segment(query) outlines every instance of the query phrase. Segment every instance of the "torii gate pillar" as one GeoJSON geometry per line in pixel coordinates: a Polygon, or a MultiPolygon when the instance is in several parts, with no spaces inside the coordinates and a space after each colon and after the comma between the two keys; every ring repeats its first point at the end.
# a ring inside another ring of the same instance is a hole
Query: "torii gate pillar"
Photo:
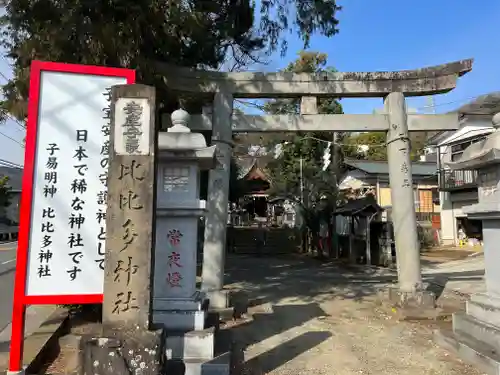
{"type": "Polygon", "coordinates": [[[224,279],[225,256],[229,192],[230,165],[232,150],[232,133],[231,126],[233,107],[233,96],[231,92],[219,91],[215,93],[213,104],[213,115],[212,144],[216,144],[217,167],[209,171],[209,180],[207,202],[207,213],[205,221],[202,279],[202,289],[210,300],[210,306],[217,309],[226,308],[229,304],[229,296],[227,291],[223,289],[224,279]]]}
{"type": "MultiPolygon", "coordinates": [[[[416,228],[417,228],[416,216],[410,154],[410,142],[408,128],[408,120],[404,95],[399,92],[392,92],[384,98],[385,112],[388,116],[389,126],[387,134],[387,150],[392,206],[392,219],[395,237],[398,275],[398,288],[396,296],[392,295],[390,300],[398,299],[405,303],[408,299],[412,299],[424,289],[422,283],[420,265],[420,251],[416,228]]],[[[427,301],[433,304],[435,299],[429,294],[430,299],[422,298],[423,302],[427,301]]]]}

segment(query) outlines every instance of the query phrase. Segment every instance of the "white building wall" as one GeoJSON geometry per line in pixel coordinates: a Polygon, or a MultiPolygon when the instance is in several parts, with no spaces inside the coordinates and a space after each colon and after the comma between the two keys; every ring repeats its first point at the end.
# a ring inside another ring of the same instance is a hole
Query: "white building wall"
{"type": "Polygon", "coordinates": [[[440,192],[440,203],[441,209],[440,213],[441,221],[441,240],[444,245],[456,245],[456,221],[453,214],[453,209],[448,192],[440,192]]]}
{"type": "MultiPolygon", "coordinates": [[[[444,245],[458,245],[457,224],[457,217],[463,216],[462,208],[467,205],[477,203],[477,193],[468,193],[464,194],[459,191],[455,192],[440,192],[441,222],[441,240],[444,245]]],[[[447,169],[446,163],[451,161],[451,147],[448,143],[455,143],[461,141],[466,141],[484,134],[488,134],[493,130],[490,118],[466,118],[461,121],[461,127],[454,133],[438,145],[440,156],[440,169],[447,169]]]]}
{"type": "Polygon", "coordinates": [[[441,168],[446,168],[446,163],[451,161],[451,148],[450,143],[456,143],[462,141],[466,141],[469,139],[482,135],[491,133],[493,130],[491,119],[479,118],[467,119],[462,120],[460,129],[441,142],[438,146],[441,157],[441,168]]]}

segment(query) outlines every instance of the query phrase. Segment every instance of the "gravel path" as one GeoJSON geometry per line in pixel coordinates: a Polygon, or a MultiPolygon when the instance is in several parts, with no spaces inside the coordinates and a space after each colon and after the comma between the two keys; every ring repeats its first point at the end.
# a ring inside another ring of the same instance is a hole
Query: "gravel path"
{"type": "Polygon", "coordinates": [[[239,341],[246,347],[245,355],[248,372],[253,375],[269,374],[282,375],[301,374],[349,375],[353,374],[422,375],[442,374],[451,375],[481,375],[478,371],[462,362],[435,345],[432,340],[432,331],[437,326],[428,322],[400,322],[394,319],[389,312],[375,303],[375,293],[378,288],[388,284],[392,278],[372,270],[360,271],[345,271],[334,265],[323,265],[314,261],[282,258],[256,258],[239,256],[228,258],[228,271],[229,287],[246,291],[252,299],[260,301],[258,306],[253,308],[253,322],[233,328],[239,341]]]}

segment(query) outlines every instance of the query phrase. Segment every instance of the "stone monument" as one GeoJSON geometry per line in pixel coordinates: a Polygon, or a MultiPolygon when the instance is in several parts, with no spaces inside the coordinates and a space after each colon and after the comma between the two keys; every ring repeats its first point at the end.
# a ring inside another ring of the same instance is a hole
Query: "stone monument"
{"type": "Polygon", "coordinates": [[[103,311],[101,331],[82,338],[82,373],[86,375],[125,374],[157,374],[162,372],[164,364],[164,329],[154,330],[151,321],[151,287],[152,277],[154,225],[155,151],[155,88],[142,85],[123,85],[112,87],[111,108],[111,132],[109,150],[108,192],[106,218],[106,248],[103,311]]]}
{"type": "Polygon", "coordinates": [[[453,317],[453,332],[442,331],[436,332],[436,340],[443,346],[456,353],[465,360],[475,364],[488,374],[495,375],[500,374],[500,265],[497,252],[500,241],[500,112],[493,117],[493,125],[496,130],[487,138],[483,141],[469,146],[458,161],[447,163],[451,169],[475,169],[479,171],[479,186],[478,191],[479,203],[462,208],[470,219],[482,220],[484,245],[486,293],[473,294],[466,304],[466,311],[455,313],[453,317]]]}
{"type": "Polygon", "coordinates": [[[215,352],[216,326],[210,327],[207,310],[210,302],[205,293],[198,290],[196,286],[197,270],[197,250],[199,219],[206,214],[205,201],[199,200],[200,182],[200,171],[214,168],[216,146],[207,147],[204,136],[200,133],[192,133],[188,127],[189,114],[182,109],[174,112],[171,117],[173,126],[166,132],[160,132],[158,138],[158,149],[159,153],[156,218],[156,233],[153,314],[154,324],[160,324],[166,328],[166,342],[167,374],[229,374],[230,350],[215,352]]]}

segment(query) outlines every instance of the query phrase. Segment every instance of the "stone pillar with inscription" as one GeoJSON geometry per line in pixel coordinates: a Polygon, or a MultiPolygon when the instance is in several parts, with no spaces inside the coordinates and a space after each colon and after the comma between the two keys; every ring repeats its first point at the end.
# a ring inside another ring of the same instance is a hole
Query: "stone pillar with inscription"
{"type": "Polygon", "coordinates": [[[468,170],[478,170],[478,193],[479,203],[464,207],[463,211],[469,219],[482,221],[486,292],[473,294],[466,303],[466,311],[453,314],[453,332],[441,331],[436,333],[436,339],[443,346],[457,353],[465,360],[477,365],[484,372],[488,374],[500,374],[500,298],[500,261],[497,253],[500,240],[500,112],[493,117],[493,125],[496,129],[485,141],[476,143],[468,147],[458,161],[447,163],[451,169],[468,170]]]}
{"type": "Polygon", "coordinates": [[[410,156],[411,147],[408,129],[408,119],[404,94],[399,92],[392,92],[385,99],[385,109],[389,123],[389,128],[387,134],[387,149],[392,207],[392,218],[394,229],[398,278],[398,284],[396,288],[389,288],[385,291],[390,302],[400,307],[409,307],[417,309],[423,308],[426,315],[426,308],[435,309],[435,297],[433,293],[427,290],[422,282],[420,262],[420,247],[417,235],[417,226],[412,175],[412,168],[410,156]]]}
{"type": "Polygon", "coordinates": [[[158,138],[159,159],[158,172],[156,224],[155,267],[153,311],[153,319],[155,323],[163,325],[167,331],[166,347],[167,365],[167,372],[175,373],[175,368],[185,367],[185,373],[204,373],[209,370],[224,374],[229,372],[229,350],[221,353],[215,351],[215,327],[210,327],[207,319],[208,299],[205,293],[198,290],[196,286],[197,272],[197,253],[198,231],[200,218],[206,214],[205,201],[199,200],[200,171],[214,168],[216,146],[207,147],[204,136],[200,133],[192,133],[188,127],[189,114],[183,110],[176,110],[171,117],[173,126],[166,132],[160,132],[158,138]]]}
{"type": "Polygon", "coordinates": [[[153,268],[155,180],[155,91],[153,87],[141,85],[121,85],[112,87],[111,115],[110,161],[108,175],[108,201],[106,215],[106,246],[102,332],[82,340],[83,358],[83,374],[127,374],[131,373],[158,374],[164,370],[164,329],[153,330],[151,315],[153,268]]]}

